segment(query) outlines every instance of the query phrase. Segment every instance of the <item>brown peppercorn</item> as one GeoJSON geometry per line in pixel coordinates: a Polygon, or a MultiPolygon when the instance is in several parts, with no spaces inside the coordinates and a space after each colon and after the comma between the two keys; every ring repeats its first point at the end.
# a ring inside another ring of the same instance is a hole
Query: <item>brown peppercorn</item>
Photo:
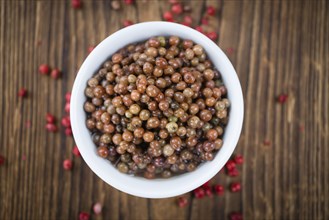
{"type": "Polygon", "coordinates": [[[148,75],[149,75],[153,73],[153,65],[151,63],[147,62],[145,62],[143,66],[143,72],[148,75]]]}
{"type": "Polygon", "coordinates": [[[161,69],[166,69],[168,65],[167,60],[165,58],[159,57],[157,57],[155,62],[156,66],[157,66],[161,69]]]}
{"type": "Polygon", "coordinates": [[[144,109],[140,112],[139,117],[142,121],[145,121],[149,119],[151,115],[150,111],[144,109]]]}
{"type": "Polygon", "coordinates": [[[171,77],[171,81],[174,83],[178,83],[180,80],[181,82],[182,76],[181,74],[176,72],[177,73],[174,73],[171,77]]]}
{"type": "Polygon", "coordinates": [[[132,114],[137,115],[139,114],[141,109],[139,105],[138,104],[134,104],[130,106],[129,110],[132,114]]]}
{"type": "Polygon", "coordinates": [[[215,150],[219,150],[222,146],[223,145],[223,141],[220,139],[216,139],[214,142],[215,147],[214,148],[215,150]]]}
{"type": "Polygon", "coordinates": [[[99,82],[96,78],[92,78],[88,80],[87,84],[91,87],[96,87],[99,83],[99,82]]]}
{"type": "Polygon", "coordinates": [[[114,125],[110,124],[104,124],[103,127],[103,131],[106,133],[112,133],[116,130],[115,129],[114,125]]]}
{"type": "Polygon", "coordinates": [[[156,117],[152,117],[148,119],[147,122],[146,126],[151,129],[159,127],[160,123],[159,119],[156,117]]]}
{"type": "Polygon", "coordinates": [[[96,110],[95,106],[91,103],[87,101],[86,103],[85,101],[84,108],[85,111],[90,113],[95,111],[96,110]]]}
{"type": "Polygon", "coordinates": [[[183,43],[183,48],[186,49],[194,47],[193,46],[193,41],[189,40],[184,40],[183,43]]]}
{"type": "Polygon", "coordinates": [[[167,130],[161,129],[158,134],[160,138],[165,139],[169,136],[169,134],[167,130]]]}
{"type": "Polygon", "coordinates": [[[146,90],[147,95],[151,97],[156,97],[159,93],[160,92],[158,88],[157,87],[153,85],[149,85],[146,90]]]}
{"type": "Polygon", "coordinates": [[[213,160],[214,156],[212,152],[207,152],[204,154],[205,160],[209,161],[213,160]]]}
{"type": "Polygon", "coordinates": [[[201,120],[207,122],[211,120],[212,116],[211,112],[208,110],[205,109],[200,112],[200,116],[201,120]]]}
{"type": "Polygon", "coordinates": [[[145,132],[143,135],[143,138],[145,142],[150,142],[154,140],[154,134],[151,132],[147,132],[149,131],[145,132]]]}
{"type": "Polygon", "coordinates": [[[115,64],[117,64],[121,62],[123,58],[123,56],[121,54],[117,53],[115,54],[113,54],[112,57],[112,62],[115,64]]]}
{"type": "Polygon", "coordinates": [[[175,36],[171,36],[170,38],[169,36],[169,44],[172,45],[178,45],[180,41],[179,37],[175,36]]]}
{"type": "Polygon", "coordinates": [[[213,90],[209,88],[204,88],[202,92],[202,93],[204,96],[204,97],[208,98],[212,97],[213,93],[213,90]]]}
{"type": "Polygon", "coordinates": [[[178,102],[180,103],[184,101],[185,97],[184,97],[183,93],[179,92],[175,92],[177,93],[174,93],[174,99],[178,102]]]}
{"type": "Polygon", "coordinates": [[[97,85],[99,86],[94,87],[93,91],[94,95],[94,97],[99,98],[103,98],[101,97],[105,94],[105,90],[103,86],[97,85]]]}
{"type": "Polygon", "coordinates": [[[216,103],[216,99],[212,97],[208,97],[210,98],[206,98],[205,102],[206,106],[211,107],[215,105],[216,103]]]}
{"type": "Polygon", "coordinates": [[[195,78],[191,72],[188,72],[184,74],[184,81],[189,84],[191,84],[195,82],[195,78]]]}
{"type": "Polygon", "coordinates": [[[188,50],[187,48],[185,52],[185,56],[188,60],[192,60],[193,59],[195,54],[194,55],[194,51],[192,49],[188,48],[188,50]]]}
{"type": "Polygon", "coordinates": [[[214,141],[217,139],[218,135],[217,131],[214,129],[209,129],[207,132],[206,137],[209,139],[207,140],[214,141]]]}
{"type": "Polygon", "coordinates": [[[120,172],[124,173],[128,173],[129,168],[128,167],[126,163],[121,162],[119,163],[118,163],[117,167],[120,172]]]}
{"type": "Polygon", "coordinates": [[[202,73],[204,74],[204,78],[209,81],[213,79],[214,78],[214,74],[213,70],[209,69],[207,69],[202,73]]]}
{"type": "Polygon", "coordinates": [[[156,57],[158,54],[158,50],[157,49],[153,47],[150,47],[146,49],[145,54],[150,57],[156,57]]]}
{"type": "Polygon", "coordinates": [[[103,104],[103,100],[100,98],[94,98],[96,97],[92,98],[92,104],[94,104],[96,106],[101,106],[103,104]]]}
{"type": "Polygon", "coordinates": [[[180,81],[180,82],[176,84],[176,89],[182,91],[187,87],[187,86],[186,82],[182,81],[180,81]]]}
{"type": "Polygon", "coordinates": [[[132,132],[131,132],[127,130],[125,131],[124,131],[122,135],[122,139],[125,141],[130,142],[133,140],[133,136],[132,132]]]}
{"type": "Polygon", "coordinates": [[[155,84],[158,88],[163,89],[166,87],[166,80],[163,78],[159,78],[157,79],[155,84]]]}
{"type": "Polygon", "coordinates": [[[189,110],[190,114],[194,115],[198,113],[199,111],[199,106],[197,104],[193,103],[192,103],[189,108],[189,110]]]}
{"type": "Polygon", "coordinates": [[[194,94],[193,90],[190,88],[185,88],[183,92],[183,95],[188,98],[191,98],[194,94]]]}
{"type": "Polygon", "coordinates": [[[95,128],[96,124],[95,120],[93,119],[87,119],[86,124],[86,125],[89,130],[93,130],[95,128]]]}
{"type": "Polygon", "coordinates": [[[134,131],[134,136],[138,138],[142,138],[144,133],[144,129],[140,127],[141,128],[136,128],[134,131]]]}
{"type": "Polygon", "coordinates": [[[122,106],[123,102],[121,97],[119,96],[117,96],[112,99],[112,103],[114,107],[118,107],[122,106]]]}
{"type": "Polygon", "coordinates": [[[134,90],[130,93],[132,94],[130,95],[132,100],[135,101],[139,101],[141,97],[141,95],[139,91],[138,90],[134,90]]]}
{"type": "Polygon", "coordinates": [[[103,112],[105,113],[102,113],[100,120],[105,124],[109,124],[111,119],[111,117],[109,113],[107,112],[103,112]]]}
{"type": "Polygon", "coordinates": [[[169,106],[169,102],[165,100],[163,100],[159,102],[159,108],[161,111],[165,111],[168,110],[169,106]]]}
{"type": "Polygon", "coordinates": [[[223,119],[227,117],[227,110],[223,110],[221,111],[217,111],[216,116],[221,119],[223,119]]]}
{"type": "Polygon", "coordinates": [[[194,45],[193,48],[193,52],[198,56],[199,56],[203,54],[203,47],[200,45],[194,45]]]}
{"type": "Polygon", "coordinates": [[[158,48],[160,45],[160,41],[159,40],[155,38],[152,38],[148,40],[148,44],[151,48],[152,47],[158,48]]]}
{"type": "Polygon", "coordinates": [[[178,136],[183,137],[186,135],[187,131],[185,127],[179,127],[176,133],[178,136]]]}
{"type": "Polygon", "coordinates": [[[191,117],[188,121],[188,126],[192,128],[198,128],[199,126],[200,121],[199,117],[195,116],[191,117]]]}
{"type": "Polygon", "coordinates": [[[98,155],[102,157],[102,158],[106,158],[108,156],[109,152],[107,148],[108,147],[103,146],[99,146],[101,147],[98,147],[97,152],[98,150],[98,155]]]}
{"type": "Polygon", "coordinates": [[[180,149],[182,145],[182,141],[181,138],[176,136],[176,137],[171,138],[170,143],[170,145],[173,149],[178,150],[180,149]]]}
{"type": "Polygon", "coordinates": [[[117,133],[115,134],[114,134],[112,138],[112,142],[116,145],[119,145],[122,140],[122,135],[118,133],[117,133]]]}

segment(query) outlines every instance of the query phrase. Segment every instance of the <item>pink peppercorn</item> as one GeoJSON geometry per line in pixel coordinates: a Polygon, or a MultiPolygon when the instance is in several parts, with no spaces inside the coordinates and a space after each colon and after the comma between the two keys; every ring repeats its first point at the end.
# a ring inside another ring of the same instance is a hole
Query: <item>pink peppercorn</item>
{"type": "Polygon", "coordinates": [[[202,186],[203,187],[208,187],[210,183],[210,181],[205,182],[202,186]]]}
{"type": "Polygon", "coordinates": [[[185,26],[189,27],[192,26],[188,23],[184,21],[181,23],[181,24],[185,26]]]}
{"type": "Polygon", "coordinates": [[[77,146],[74,146],[72,152],[75,156],[80,157],[81,155],[77,146]]]}
{"type": "Polygon", "coordinates": [[[171,11],[174,13],[179,15],[180,14],[183,12],[183,8],[181,4],[177,3],[178,4],[173,4],[171,8],[171,11]]]}
{"type": "Polygon", "coordinates": [[[25,126],[26,128],[30,128],[31,126],[31,122],[32,121],[28,120],[25,122],[25,126]]]}
{"type": "Polygon", "coordinates": [[[0,166],[4,164],[5,163],[5,159],[1,154],[0,156],[0,166]]]}
{"type": "Polygon", "coordinates": [[[164,20],[169,21],[173,21],[173,16],[171,12],[169,11],[165,11],[167,12],[164,12],[163,16],[164,20]]]}
{"type": "Polygon", "coordinates": [[[57,126],[55,124],[51,123],[47,123],[45,127],[47,131],[52,132],[57,132],[57,126]]]}
{"type": "Polygon", "coordinates": [[[229,175],[227,176],[235,177],[239,175],[239,173],[237,169],[235,168],[231,170],[228,170],[227,174],[229,175]]]}
{"type": "Polygon", "coordinates": [[[243,220],[243,217],[241,213],[239,212],[233,212],[229,215],[229,219],[232,220],[243,220]]]}
{"type": "Polygon", "coordinates": [[[66,102],[70,102],[71,98],[71,92],[67,92],[65,95],[65,98],[66,102]]]}
{"type": "Polygon", "coordinates": [[[198,199],[200,199],[204,197],[205,196],[205,192],[203,188],[200,187],[196,189],[192,192],[194,192],[194,196],[198,199]]]}
{"type": "Polygon", "coordinates": [[[189,26],[192,24],[193,20],[191,16],[187,15],[184,17],[184,21],[187,25],[188,23],[188,27],[189,26]]]}
{"type": "Polygon", "coordinates": [[[134,0],[124,0],[124,2],[125,4],[130,5],[134,3],[134,0]]]}
{"type": "Polygon", "coordinates": [[[231,183],[230,188],[231,192],[237,192],[241,190],[241,184],[239,183],[231,183]]]}
{"type": "Polygon", "coordinates": [[[234,51],[235,50],[231,47],[230,47],[226,49],[226,51],[228,55],[232,55],[234,51]]]}
{"type": "Polygon", "coordinates": [[[188,202],[188,200],[184,197],[179,197],[177,203],[178,201],[178,206],[182,208],[187,206],[188,202]]]}
{"type": "Polygon", "coordinates": [[[102,210],[102,204],[98,202],[99,203],[95,203],[93,206],[93,212],[97,215],[101,214],[102,210]]]}
{"type": "Polygon", "coordinates": [[[169,0],[170,5],[171,4],[175,4],[178,3],[178,0],[169,0]]]}
{"type": "Polygon", "coordinates": [[[66,170],[71,170],[73,167],[73,162],[69,159],[67,159],[63,161],[63,168],[66,170]]]}
{"type": "Polygon", "coordinates": [[[207,17],[203,17],[201,20],[201,24],[206,25],[208,25],[209,22],[207,17]]]}
{"type": "Polygon", "coordinates": [[[217,33],[213,31],[214,32],[211,32],[207,33],[207,37],[214,41],[216,40],[218,36],[217,37],[217,33]]]}
{"type": "Polygon", "coordinates": [[[127,27],[133,24],[134,23],[130,20],[124,20],[123,23],[124,27],[127,27]]]}
{"type": "Polygon", "coordinates": [[[268,146],[272,145],[270,144],[272,143],[268,140],[264,140],[263,143],[263,145],[268,146]]]}
{"type": "Polygon", "coordinates": [[[203,28],[200,26],[196,26],[195,29],[196,30],[202,33],[203,33],[203,28]]]}
{"type": "Polygon", "coordinates": [[[234,161],[235,160],[230,160],[232,159],[228,160],[225,166],[227,170],[231,170],[235,169],[236,165],[234,161]]]}
{"type": "Polygon", "coordinates": [[[214,16],[216,12],[216,10],[214,6],[208,6],[207,9],[207,14],[211,16],[214,16]]]}
{"type": "Polygon", "coordinates": [[[206,196],[212,197],[213,195],[213,194],[212,190],[210,186],[204,186],[203,188],[206,196]]]}
{"type": "Polygon", "coordinates": [[[43,64],[39,66],[39,72],[43,75],[47,75],[49,73],[50,69],[48,65],[47,64],[43,64]]]}
{"type": "Polygon", "coordinates": [[[65,135],[68,136],[72,136],[73,132],[72,134],[72,129],[70,127],[66,127],[68,128],[65,128],[65,135]]]}
{"type": "Polygon", "coordinates": [[[27,90],[25,88],[21,88],[18,92],[18,97],[22,97],[22,98],[26,97],[27,93],[27,90]]]}
{"type": "Polygon", "coordinates": [[[96,47],[92,46],[89,46],[88,49],[88,53],[91,53],[94,49],[96,47]]]}
{"type": "Polygon", "coordinates": [[[65,112],[70,113],[70,103],[66,103],[64,108],[65,112]]]}
{"type": "Polygon", "coordinates": [[[90,214],[86,212],[80,212],[79,215],[79,220],[89,220],[90,218],[90,214]]]}
{"type": "Polygon", "coordinates": [[[64,116],[61,121],[61,124],[65,127],[70,127],[71,126],[70,117],[68,116],[64,116]]]}
{"type": "Polygon", "coordinates": [[[238,164],[242,164],[243,163],[243,159],[242,155],[235,155],[234,158],[235,163],[238,164]]]}
{"type": "Polygon", "coordinates": [[[50,74],[52,78],[57,79],[60,77],[61,73],[58,69],[54,69],[50,72],[52,73],[50,74]]]}
{"type": "Polygon", "coordinates": [[[214,185],[214,190],[217,195],[223,195],[224,193],[224,187],[222,185],[218,184],[216,185],[214,185]]]}
{"type": "Polygon", "coordinates": [[[81,8],[82,4],[81,0],[71,0],[71,4],[74,9],[78,9],[81,8]]]}
{"type": "Polygon", "coordinates": [[[281,94],[277,97],[277,101],[281,104],[284,104],[287,100],[288,99],[288,95],[286,94],[281,94]]]}
{"type": "Polygon", "coordinates": [[[55,116],[50,113],[47,113],[46,115],[46,119],[47,123],[49,123],[53,124],[56,120],[55,116]]]}

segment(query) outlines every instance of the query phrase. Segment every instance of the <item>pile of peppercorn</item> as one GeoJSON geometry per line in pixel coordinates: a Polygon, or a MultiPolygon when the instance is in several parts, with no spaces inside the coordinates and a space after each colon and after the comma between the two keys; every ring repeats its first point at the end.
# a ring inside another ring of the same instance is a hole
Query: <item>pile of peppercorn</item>
{"type": "Polygon", "coordinates": [[[202,46],[175,36],[165,37],[160,36],[151,38],[144,42],[129,45],[113,54],[93,77],[89,79],[85,91],[87,99],[84,105],[84,109],[87,114],[86,126],[91,131],[93,140],[97,147],[100,156],[109,160],[117,167],[120,172],[137,175],[141,175],[147,178],[163,177],[167,178],[173,175],[195,170],[198,165],[205,161],[211,161],[223,144],[222,137],[228,118],[229,101],[226,97],[226,90],[219,73],[208,58],[202,46]]]}

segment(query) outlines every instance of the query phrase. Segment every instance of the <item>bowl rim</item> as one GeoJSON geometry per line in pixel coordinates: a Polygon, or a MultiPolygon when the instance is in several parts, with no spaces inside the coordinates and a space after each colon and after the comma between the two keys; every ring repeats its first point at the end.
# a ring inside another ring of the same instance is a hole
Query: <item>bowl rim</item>
{"type": "Polygon", "coordinates": [[[241,86],[236,72],[233,66],[223,51],[216,44],[203,34],[189,27],[175,23],[158,21],[154,21],[135,24],[119,30],[109,36],[96,46],[84,61],[79,70],[74,82],[71,98],[71,107],[70,111],[71,123],[74,138],[81,154],[83,158],[92,171],[104,181],[119,190],[132,195],[148,198],[164,198],[176,196],[190,191],[198,187],[213,177],[225,164],[232,154],[238,142],[243,124],[244,108],[243,96],[241,86]],[[85,114],[82,107],[85,99],[84,92],[87,80],[98,70],[103,62],[110,57],[110,55],[124,46],[116,46],[120,44],[126,45],[142,40],[129,41],[122,43],[126,39],[143,36],[145,40],[150,37],[160,35],[176,35],[182,38],[183,35],[202,45],[205,49],[208,56],[216,67],[221,73],[224,83],[227,88],[229,100],[231,101],[230,114],[229,122],[225,129],[223,146],[215,156],[213,161],[202,163],[195,171],[179,175],[166,179],[155,179],[151,180],[120,173],[109,161],[99,157],[96,152],[96,148],[91,139],[91,135],[85,125],[85,114]],[[108,50],[110,45],[117,49],[108,50]],[[108,166],[105,173],[105,166],[108,166]],[[156,32],[160,34],[152,34],[156,32]]]}

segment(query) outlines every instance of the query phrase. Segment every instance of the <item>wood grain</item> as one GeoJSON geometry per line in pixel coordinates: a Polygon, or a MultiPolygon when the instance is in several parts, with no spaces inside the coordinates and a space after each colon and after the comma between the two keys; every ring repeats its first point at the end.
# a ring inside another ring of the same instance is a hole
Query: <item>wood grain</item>
{"type": "Polygon", "coordinates": [[[329,140],[329,4],[326,0],[308,1],[229,1],[193,0],[185,2],[193,7],[194,25],[199,25],[207,5],[214,5],[218,10],[216,16],[210,19],[210,29],[219,33],[218,43],[223,50],[234,48],[228,55],[236,69],[243,89],[245,101],[245,118],[243,131],[236,151],[244,156],[245,162],[238,177],[230,178],[220,173],[212,180],[227,186],[233,181],[242,181],[242,193],[225,192],[223,196],[196,200],[188,194],[189,206],[182,209],[177,207],[175,198],[156,200],[139,198],[122,193],[107,185],[91,172],[82,159],[76,158],[71,153],[75,141],[64,135],[63,129],[54,134],[45,131],[45,115],[47,111],[60,118],[64,115],[65,93],[70,90],[79,67],[87,55],[89,46],[96,45],[104,38],[122,27],[122,20],[129,19],[135,22],[160,20],[163,12],[170,8],[166,1],[154,0],[145,2],[138,0],[131,6],[125,6],[119,11],[111,10],[111,1],[83,1],[83,8],[75,11],[68,1],[4,1],[0,1],[0,116],[0,154],[6,158],[6,164],[0,167],[0,219],[77,219],[79,211],[91,212],[93,202],[100,202],[105,205],[101,216],[92,215],[92,219],[225,219],[231,211],[241,211],[245,219],[329,219],[329,152],[328,148],[329,140]],[[58,81],[38,74],[38,65],[46,63],[63,71],[63,77],[58,81]],[[70,172],[65,172],[62,167],[62,161],[68,157],[74,160],[74,169],[70,172]],[[275,97],[282,93],[289,94],[287,103],[282,105],[275,102],[275,97]],[[28,88],[28,96],[25,100],[16,96],[20,87],[28,88]],[[270,140],[270,146],[263,145],[264,140],[270,140]],[[27,121],[31,121],[31,128],[26,126],[27,121]]]}

